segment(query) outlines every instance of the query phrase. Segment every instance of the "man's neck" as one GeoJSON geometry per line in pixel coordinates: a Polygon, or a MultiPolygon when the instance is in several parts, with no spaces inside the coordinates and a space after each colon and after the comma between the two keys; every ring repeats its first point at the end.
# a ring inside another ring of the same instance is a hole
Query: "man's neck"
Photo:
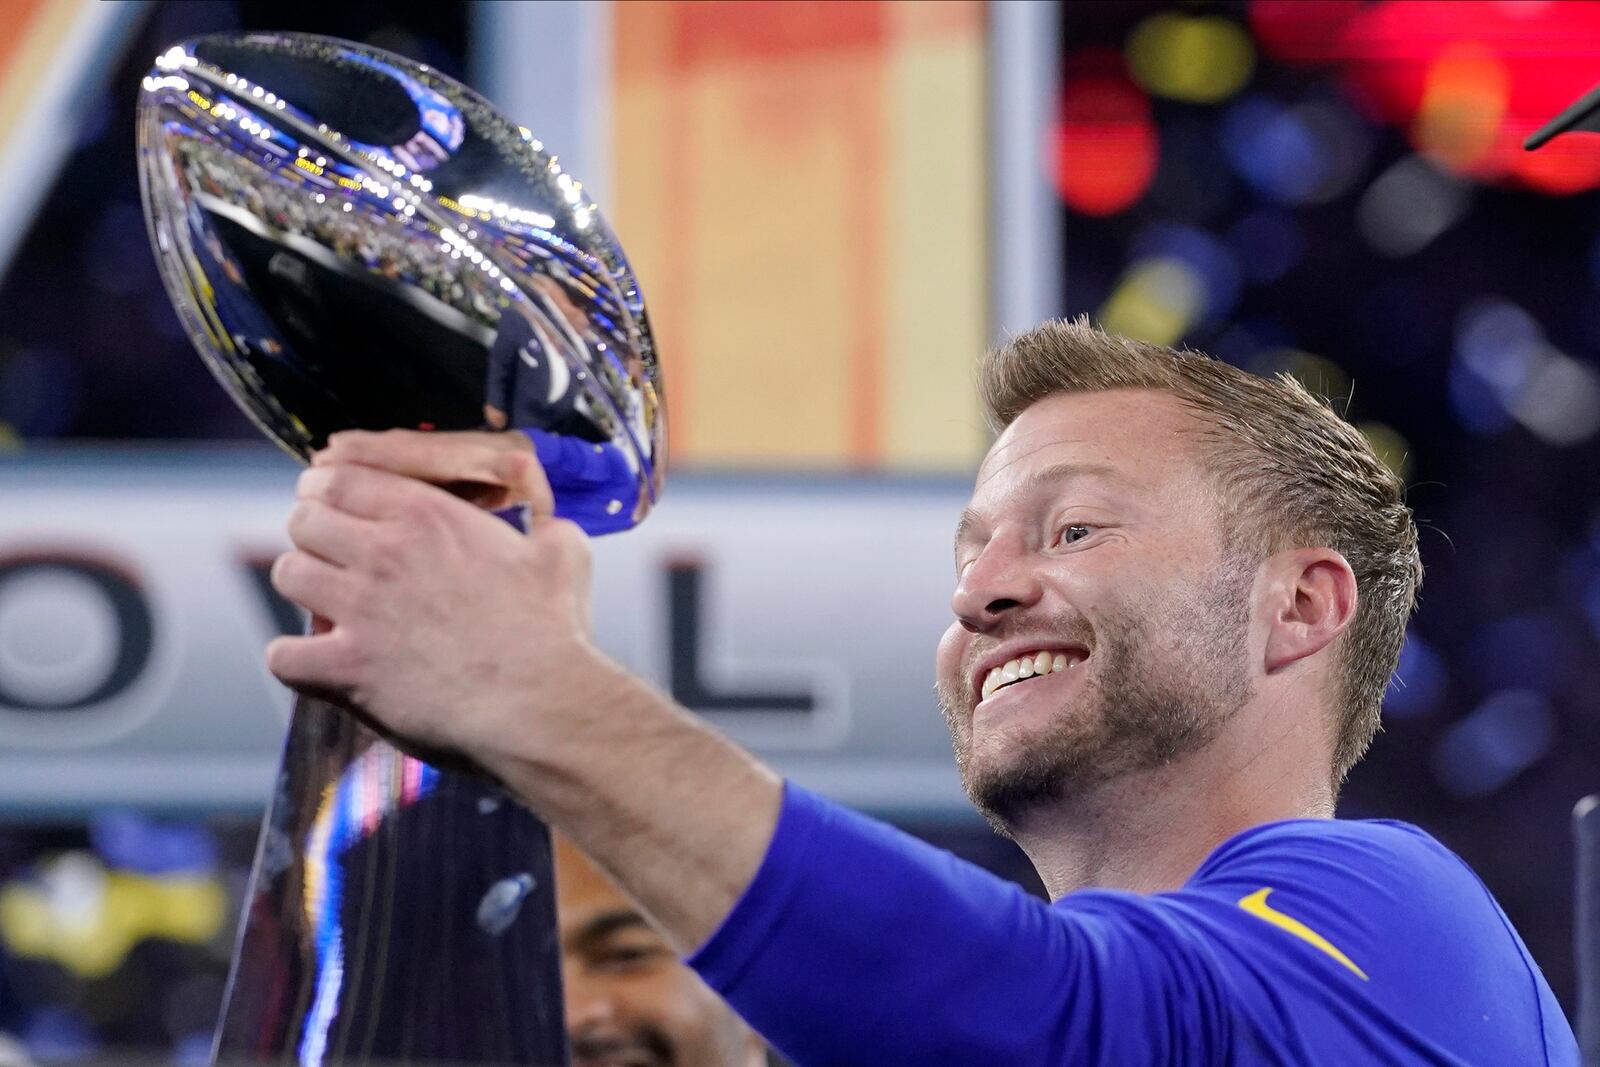
{"type": "Polygon", "coordinates": [[[1041,811],[1013,834],[1033,862],[1052,900],[1080,888],[1098,887],[1152,893],[1180,888],[1214,849],[1230,837],[1253,826],[1284,819],[1333,817],[1335,796],[1324,775],[1306,770],[1326,765],[1289,755],[1284,748],[1264,748],[1258,739],[1240,745],[1221,738],[1206,750],[1174,764],[1125,775],[1041,811]]]}

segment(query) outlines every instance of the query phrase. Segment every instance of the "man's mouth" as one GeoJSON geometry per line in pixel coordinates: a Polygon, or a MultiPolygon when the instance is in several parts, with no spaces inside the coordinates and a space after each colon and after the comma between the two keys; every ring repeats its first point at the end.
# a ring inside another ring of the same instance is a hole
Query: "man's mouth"
{"type": "Polygon", "coordinates": [[[659,1061],[645,1053],[637,1050],[619,1050],[597,1056],[581,1056],[573,1059],[573,1067],[655,1067],[659,1061]]]}
{"type": "Polygon", "coordinates": [[[1042,650],[1026,653],[989,669],[983,677],[980,699],[986,699],[998,690],[1043,675],[1063,672],[1079,664],[1087,657],[1087,653],[1077,649],[1067,650],[1042,650]]]}
{"type": "Polygon", "coordinates": [[[646,1036],[635,1037],[579,1035],[572,1038],[573,1067],[666,1067],[674,1058],[662,1040],[646,1036]]]}
{"type": "Polygon", "coordinates": [[[665,1061],[639,1045],[625,1045],[592,1046],[585,1049],[574,1049],[573,1067],[659,1067],[665,1061]]]}

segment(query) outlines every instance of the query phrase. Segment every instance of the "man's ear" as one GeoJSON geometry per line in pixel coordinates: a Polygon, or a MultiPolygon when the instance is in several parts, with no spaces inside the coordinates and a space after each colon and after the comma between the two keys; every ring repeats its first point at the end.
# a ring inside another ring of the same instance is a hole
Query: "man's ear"
{"type": "Polygon", "coordinates": [[[1350,625],[1356,612],[1358,596],[1356,577],[1343,555],[1329,548],[1308,548],[1283,551],[1267,561],[1268,630],[1264,667],[1269,674],[1294,664],[1326,648],[1350,625]]]}

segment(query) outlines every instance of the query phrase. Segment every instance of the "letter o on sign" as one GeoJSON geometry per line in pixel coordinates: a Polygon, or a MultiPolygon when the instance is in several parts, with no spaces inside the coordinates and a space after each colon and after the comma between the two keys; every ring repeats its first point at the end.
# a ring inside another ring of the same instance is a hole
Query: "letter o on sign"
{"type": "Polygon", "coordinates": [[[151,610],[137,581],[124,569],[107,560],[64,554],[0,557],[0,709],[16,712],[61,712],[90,707],[115,697],[138,678],[150,659],[154,636],[151,610]]]}

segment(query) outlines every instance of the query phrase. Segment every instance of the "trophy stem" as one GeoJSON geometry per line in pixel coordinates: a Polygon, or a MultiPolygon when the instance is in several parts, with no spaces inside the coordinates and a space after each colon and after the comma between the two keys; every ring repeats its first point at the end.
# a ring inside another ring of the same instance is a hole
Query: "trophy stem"
{"type": "Polygon", "coordinates": [[[439,769],[402,753],[349,715],[324,702],[302,696],[295,707],[274,797],[264,819],[215,1044],[214,1062],[327,1064],[414,1063],[566,1065],[567,1061],[549,830],[488,780],[439,769]]]}

